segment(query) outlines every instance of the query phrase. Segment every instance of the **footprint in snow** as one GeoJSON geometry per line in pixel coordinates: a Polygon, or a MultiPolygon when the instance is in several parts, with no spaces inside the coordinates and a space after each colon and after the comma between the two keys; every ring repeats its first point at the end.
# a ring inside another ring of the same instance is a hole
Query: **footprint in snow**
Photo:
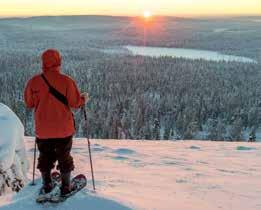
{"type": "Polygon", "coordinates": [[[183,179],[178,179],[177,178],[176,183],[187,183],[187,181],[183,179]]]}
{"type": "Polygon", "coordinates": [[[121,155],[131,155],[137,153],[133,150],[124,148],[119,148],[121,149],[114,150],[113,153],[121,155]]]}
{"type": "Polygon", "coordinates": [[[197,146],[191,146],[190,149],[196,150],[200,150],[201,148],[197,146]]]}
{"type": "Polygon", "coordinates": [[[73,146],[72,151],[80,151],[86,149],[84,148],[78,147],[74,147],[73,146]]]}
{"type": "Polygon", "coordinates": [[[101,152],[106,150],[103,148],[92,148],[92,151],[97,152],[101,152]]]}
{"type": "Polygon", "coordinates": [[[208,165],[210,163],[203,161],[197,161],[197,163],[208,165]]]}
{"type": "Polygon", "coordinates": [[[98,152],[102,152],[108,150],[109,150],[109,148],[104,146],[101,146],[97,144],[95,144],[94,147],[90,148],[93,150],[91,151],[98,152]]]}
{"type": "Polygon", "coordinates": [[[180,165],[176,162],[172,161],[164,161],[163,164],[166,165],[180,165]]]}
{"type": "Polygon", "coordinates": [[[237,149],[239,151],[245,151],[256,150],[256,148],[252,147],[238,146],[237,149]]]}
{"type": "Polygon", "coordinates": [[[112,158],[115,160],[121,160],[119,161],[129,160],[129,158],[122,156],[116,156],[112,158]]]}

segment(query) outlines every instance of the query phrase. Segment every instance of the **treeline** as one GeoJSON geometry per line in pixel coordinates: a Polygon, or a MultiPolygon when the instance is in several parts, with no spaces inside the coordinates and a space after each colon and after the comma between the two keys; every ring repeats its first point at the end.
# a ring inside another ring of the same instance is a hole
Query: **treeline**
{"type": "MultiPolygon", "coordinates": [[[[91,99],[88,105],[89,131],[92,138],[121,139],[200,139],[223,140],[244,140],[243,132],[247,130],[249,134],[254,135],[261,124],[261,64],[251,64],[235,62],[213,62],[201,60],[174,59],[169,57],[156,58],[122,55],[110,55],[90,49],[62,50],[64,64],[63,71],[76,79],[82,91],[88,91],[91,99]]],[[[23,103],[23,91],[26,81],[40,69],[40,60],[37,56],[40,52],[25,51],[1,53],[0,62],[0,101],[11,107],[19,116],[26,125],[26,135],[34,135],[32,113],[25,110],[23,103]]],[[[83,136],[85,131],[83,117],[81,112],[77,112],[75,116],[77,125],[77,136],[83,136]]]]}

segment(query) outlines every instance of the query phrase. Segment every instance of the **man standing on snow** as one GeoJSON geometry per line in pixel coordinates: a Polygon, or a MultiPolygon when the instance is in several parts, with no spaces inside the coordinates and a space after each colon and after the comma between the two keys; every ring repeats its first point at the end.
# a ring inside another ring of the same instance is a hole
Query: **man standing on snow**
{"type": "Polygon", "coordinates": [[[74,168],[73,159],[70,154],[72,146],[72,138],[75,132],[73,113],[71,112],[70,108],[80,108],[88,101],[88,94],[86,93],[81,94],[74,80],[68,76],[61,73],[61,57],[58,51],[53,49],[49,49],[42,54],[42,73],[38,74],[28,81],[24,93],[24,99],[27,107],[34,109],[35,129],[37,146],[40,152],[37,168],[40,170],[42,176],[43,184],[42,190],[44,194],[52,191],[51,171],[54,167],[57,160],[58,162],[61,174],[62,183],[61,190],[61,196],[65,196],[70,193],[70,178],[71,172],[74,168]]]}

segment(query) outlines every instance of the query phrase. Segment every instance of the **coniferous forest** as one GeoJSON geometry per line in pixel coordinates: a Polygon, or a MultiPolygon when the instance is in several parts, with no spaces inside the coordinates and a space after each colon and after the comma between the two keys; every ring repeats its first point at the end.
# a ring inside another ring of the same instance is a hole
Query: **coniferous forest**
{"type": "MultiPolygon", "coordinates": [[[[33,75],[39,73],[41,66],[40,53],[47,48],[56,48],[61,51],[63,58],[63,72],[69,75],[76,80],[81,90],[89,93],[90,99],[88,105],[89,133],[92,138],[117,139],[176,140],[180,139],[238,140],[246,140],[249,135],[255,136],[261,126],[261,31],[256,28],[256,33],[246,36],[243,32],[239,37],[235,32],[216,34],[212,34],[210,30],[213,24],[208,20],[166,20],[166,26],[170,28],[175,21],[180,25],[187,24],[179,31],[171,30],[161,31],[159,36],[151,32],[151,36],[146,40],[148,45],[155,46],[203,48],[207,50],[215,50],[232,54],[246,56],[254,59],[258,62],[251,63],[199,60],[193,60],[184,58],[135,56],[125,50],[121,46],[128,44],[142,45],[142,35],[137,32],[139,26],[124,27],[129,19],[116,18],[82,17],[77,18],[63,17],[43,17],[23,19],[8,19],[0,20],[0,101],[13,109],[22,120],[26,128],[26,135],[34,135],[33,118],[32,112],[24,107],[23,98],[23,91],[27,80],[33,75]],[[114,49],[118,47],[125,53],[107,53],[106,49],[114,49]]],[[[83,136],[85,132],[83,113],[75,110],[77,136],[83,136]]],[[[234,27],[233,21],[241,22],[243,26],[246,19],[217,22],[224,27],[234,27]]]]}

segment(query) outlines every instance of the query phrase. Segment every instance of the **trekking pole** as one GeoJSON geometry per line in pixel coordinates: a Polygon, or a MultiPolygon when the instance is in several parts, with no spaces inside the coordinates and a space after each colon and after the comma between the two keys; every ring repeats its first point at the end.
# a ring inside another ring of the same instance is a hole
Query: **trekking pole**
{"type": "Polygon", "coordinates": [[[34,154],[33,167],[33,179],[31,185],[34,186],[35,184],[35,170],[36,156],[36,141],[35,139],[34,150],[34,154]]]}
{"type": "Polygon", "coordinates": [[[88,144],[89,156],[91,169],[92,177],[93,190],[95,191],[96,190],[95,186],[95,182],[93,168],[92,158],[91,151],[91,147],[89,138],[88,123],[87,115],[85,107],[83,107],[84,116],[85,120],[86,129],[86,133],[88,144]]]}
{"type": "MultiPolygon", "coordinates": [[[[35,184],[35,172],[36,156],[36,138],[35,140],[34,148],[34,152],[33,167],[33,179],[31,183],[31,186],[34,186],[35,184]]],[[[25,120],[24,118],[25,122],[24,120],[25,130],[25,135],[26,133],[27,121],[27,117],[30,113],[30,110],[27,108],[25,108],[25,120]]]]}

